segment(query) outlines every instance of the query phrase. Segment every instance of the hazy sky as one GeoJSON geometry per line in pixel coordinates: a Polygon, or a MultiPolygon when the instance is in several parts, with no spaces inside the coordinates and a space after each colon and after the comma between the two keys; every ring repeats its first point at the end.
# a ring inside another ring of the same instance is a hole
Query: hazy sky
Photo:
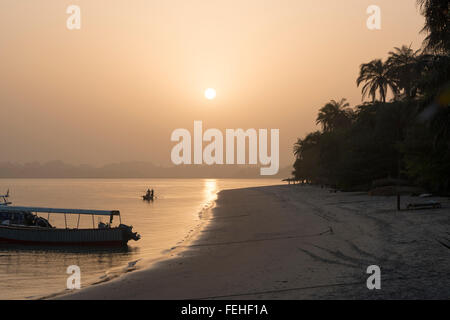
{"type": "Polygon", "coordinates": [[[280,128],[280,154],[282,166],[292,162],[292,146],[298,137],[315,128],[315,119],[318,109],[329,100],[345,97],[354,105],[361,102],[360,90],[355,84],[360,64],[386,55],[394,46],[409,45],[419,49],[423,36],[418,34],[424,22],[413,0],[319,0],[131,0],[0,0],[0,111],[2,116],[0,135],[0,161],[28,162],[59,159],[71,163],[103,164],[113,162],[139,160],[170,165],[171,133],[175,128],[186,128],[193,131],[193,120],[202,120],[205,128],[280,128]],[[382,8],[382,31],[371,31],[366,28],[366,8],[374,3],[382,8]],[[66,8],[72,4],[81,6],[81,30],[70,31],[66,27],[66,8]],[[208,86],[217,89],[217,98],[209,102],[202,94],[208,86]]]}

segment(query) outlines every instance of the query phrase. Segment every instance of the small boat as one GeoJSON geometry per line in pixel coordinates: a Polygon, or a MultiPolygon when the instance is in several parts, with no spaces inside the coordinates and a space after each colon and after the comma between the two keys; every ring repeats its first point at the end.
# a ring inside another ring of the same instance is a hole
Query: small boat
{"type": "Polygon", "coordinates": [[[10,206],[5,196],[0,196],[4,201],[0,206],[0,243],[17,244],[37,246],[97,246],[101,247],[110,246],[126,246],[129,240],[139,241],[140,237],[138,233],[132,231],[133,227],[122,224],[121,219],[120,212],[116,210],[111,211],[99,210],[67,209],[28,207],[10,206]],[[48,219],[38,216],[38,213],[47,213],[49,218],[51,214],[64,214],[66,228],[57,228],[52,226],[48,219]],[[92,215],[93,228],[85,229],[79,229],[80,215],[92,215]],[[71,229],[67,227],[67,220],[65,216],[69,214],[78,215],[78,221],[77,228],[71,229]],[[109,216],[109,223],[100,222],[96,228],[93,220],[95,216],[109,216]],[[116,227],[112,226],[113,220],[117,215],[119,218],[120,224],[116,227]]]}
{"type": "Polygon", "coordinates": [[[152,201],[154,200],[154,196],[153,195],[149,195],[147,194],[141,197],[144,199],[142,200],[147,201],[152,201]]]}
{"type": "Polygon", "coordinates": [[[153,190],[148,189],[145,195],[142,196],[143,200],[146,201],[153,201],[155,199],[154,190],[152,189],[153,190]]]}

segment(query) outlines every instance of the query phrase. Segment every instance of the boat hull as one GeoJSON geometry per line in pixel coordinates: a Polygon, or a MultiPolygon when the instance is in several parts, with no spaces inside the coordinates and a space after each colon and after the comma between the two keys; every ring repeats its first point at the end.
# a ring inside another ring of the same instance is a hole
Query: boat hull
{"type": "Polygon", "coordinates": [[[78,246],[109,247],[126,246],[130,239],[127,235],[126,229],[121,228],[99,229],[56,229],[14,226],[0,226],[0,243],[39,246],[78,246]]]}

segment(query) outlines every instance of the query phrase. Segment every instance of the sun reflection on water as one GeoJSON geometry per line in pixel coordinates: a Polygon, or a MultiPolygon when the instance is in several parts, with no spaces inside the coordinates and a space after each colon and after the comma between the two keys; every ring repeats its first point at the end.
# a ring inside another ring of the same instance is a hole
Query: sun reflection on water
{"type": "Polygon", "coordinates": [[[216,200],[217,196],[217,180],[215,179],[206,179],[204,183],[204,191],[207,201],[208,205],[209,204],[216,200]]]}

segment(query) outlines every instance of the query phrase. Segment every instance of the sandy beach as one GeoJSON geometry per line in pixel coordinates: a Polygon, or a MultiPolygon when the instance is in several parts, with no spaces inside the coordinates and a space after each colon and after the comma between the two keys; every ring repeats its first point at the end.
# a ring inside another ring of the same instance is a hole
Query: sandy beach
{"type": "MultiPolygon", "coordinates": [[[[290,185],[228,190],[220,192],[214,208],[210,214],[205,216],[205,225],[199,230],[197,240],[173,250],[172,257],[149,268],[129,273],[113,281],[88,287],[74,293],[57,297],[61,299],[419,299],[450,299],[450,250],[439,242],[449,238],[450,216],[448,199],[436,199],[443,203],[443,209],[396,212],[395,197],[371,197],[364,193],[332,193],[328,190],[309,186],[294,186],[290,185]],[[367,275],[366,270],[369,265],[378,265],[381,269],[381,290],[369,291],[366,285],[367,275]]],[[[401,204],[420,201],[418,198],[404,197],[401,204]]]]}

